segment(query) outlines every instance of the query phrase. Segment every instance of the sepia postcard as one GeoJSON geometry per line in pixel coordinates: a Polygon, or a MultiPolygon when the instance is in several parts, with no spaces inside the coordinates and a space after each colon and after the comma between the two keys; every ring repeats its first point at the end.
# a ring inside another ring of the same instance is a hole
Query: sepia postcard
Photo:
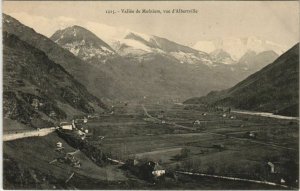
{"type": "Polygon", "coordinates": [[[2,168],[1,189],[8,190],[243,190],[299,190],[299,1],[170,1],[2,1],[2,8],[2,132],[2,168]]]}

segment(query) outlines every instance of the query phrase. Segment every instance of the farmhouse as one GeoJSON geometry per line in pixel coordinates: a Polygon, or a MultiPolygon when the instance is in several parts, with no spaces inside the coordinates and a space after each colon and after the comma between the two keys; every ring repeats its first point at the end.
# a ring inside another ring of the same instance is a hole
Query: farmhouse
{"type": "Polygon", "coordinates": [[[149,161],[145,163],[140,166],[140,172],[142,176],[146,179],[150,179],[159,177],[165,174],[165,171],[157,162],[149,161]]]}
{"type": "Polygon", "coordinates": [[[72,130],[73,128],[73,127],[72,123],[66,122],[61,122],[59,126],[61,129],[66,130],[72,130]]]}
{"type": "Polygon", "coordinates": [[[154,177],[159,177],[165,175],[166,172],[165,171],[158,163],[155,163],[154,170],[153,168],[152,175],[154,175],[154,177]]]}
{"type": "Polygon", "coordinates": [[[194,125],[200,125],[201,124],[200,120],[195,120],[194,123],[194,125]]]}
{"type": "Polygon", "coordinates": [[[145,162],[139,161],[135,159],[128,159],[123,167],[124,168],[130,170],[132,173],[141,178],[145,180],[153,180],[153,178],[157,178],[162,176],[165,175],[166,171],[157,163],[152,161],[147,161],[145,162]]]}
{"type": "Polygon", "coordinates": [[[57,148],[61,148],[62,147],[62,143],[61,142],[57,142],[56,144],[57,148]]]}

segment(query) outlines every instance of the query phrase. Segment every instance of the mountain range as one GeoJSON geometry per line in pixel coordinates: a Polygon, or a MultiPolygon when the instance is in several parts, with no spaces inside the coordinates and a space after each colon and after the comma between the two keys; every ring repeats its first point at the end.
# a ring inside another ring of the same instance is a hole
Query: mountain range
{"type": "Polygon", "coordinates": [[[276,59],[278,55],[272,51],[263,51],[264,58],[255,54],[247,59],[255,60],[256,64],[246,64],[245,60],[236,61],[231,58],[230,54],[221,49],[208,54],[163,38],[152,35],[143,34],[131,31],[126,34],[123,39],[117,40],[110,46],[90,31],[82,27],[74,26],[56,32],[50,38],[55,42],[83,60],[95,66],[102,63],[100,70],[113,79],[109,80],[115,85],[103,92],[111,92],[105,97],[116,98],[122,97],[117,95],[122,95],[124,99],[143,97],[146,95],[149,97],[164,98],[176,98],[172,94],[177,95],[176,99],[204,93],[211,88],[218,89],[236,83],[270,63],[276,59]],[[166,74],[170,74],[169,78],[162,79],[157,72],[153,70],[162,70],[166,74]],[[161,87],[163,83],[157,83],[157,79],[160,81],[174,81],[174,85],[161,87]],[[115,50],[109,56],[105,56],[107,52],[98,47],[105,47],[106,50],[115,50]],[[174,75],[178,73],[178,69],[182,71],[180,75],[182,80],[178,81],[174,75]],[[150,76],[145,73],[146,70],[139,70],[140,67],[147,67],[148,73],[155,74],[150,76]],[[218,74],[218,79],[211,79],[210,75],[217,76],[213,74],[218,74]],[[100,46],[91,45],[86,42],[94,42],[100,46]],[[86,44],[81,44],[79,49],[78,44],[83,42],[83,38],[86,44]],[[148,76],[148,79],[139,79],[143,76],[148,76]],[[211,80],[204,82],[204,76],[211,80]],[[130,86],[128,83],[119,85],[124,82],[130,82],[130,86]],[[196,85],[190,81],[197,81],[196,85]],[[181,92],[178,86],[183,87],[181,92]],[[220,79],[226,80],[220,83],[220,79]],[[133,75],[132,71],[136,71],[133,75]]]}
{"type": "Polygon", "coordinates": [[[247,78],[231,88],[220,91],[214,91],[203,97],[189,99],[184,102],[188,104],[195,103],[204,103],[212,105],[225,106],[233,107],[237,109],[270,112],[283,115],[294,116],[299,116],[298,110],[299,100],[299,44],[297,44],[282,55],[271,64],[268,65],[259,71],[251,75],[247,78]]]}
{"type": "Polygon", "coordinates": [[[39,121],[60,120],[66,118],[75,113],[90,113],[96,111],[102,111],[106,109],[105,103],[117,100],[135,101],[146,100],[151,102],[170,101],[181,101],[191,97],[203,96],[213,90],[227,89],[275,60],[279,56],[276,52],[269,50],[260,52],[248,51],[238,60],[234,59],[231,54],[222,49],[217,49],[209,54],[181,44],[156,36],[143,34],[130,31],[124,37],[109,44],[90,31],[80,26],[69,27],[57,31],[49,38],[38,33],[8,15],[3,14],[4,43],[5,47],[4,56],[5,60],[4,67],[4,112],[7,117],[17,119],[33,126],[37,126],[30,115],[26,116],[20,116],[23,110],[27,113],[37,113],[39,121]],[[36,112],[36,102],[47,103],[47,108],[36,112]],[[16,56],[10,58],[9,52],[16,52],[16,56]],[[19,108],[18,114],[14,114],[14,108],[19,108]],[[31,74],[32,78],[23,74],[24,73],[31,74]],[[60,85],[59,79],[64,80],[60,85]],[[28,63],[22,63],[27,59],[28,63]],[[47,81],[49,85],[42,83],[47,81]],[[18,73],[9,72],[14,70],[18,73]],[[20,80],[18,76],[23,76],[20,80]],[[23,104],[25,108],[21,109],[23,104]]]}
{"type": "Polygon", "coordinates": [[[209,53],[210,53],[216,50],[221,49],[226,52],[229,53],[234,60],[238,60],[245,54],[249,51],[253,51],[257,54],[261,52],[273,50],[276,54],[280,55],[286,51],[289,48],[271,41],[266,40],[258,37],[252,36],[249,37],[236,38],[230,37],[232,38],[225,38],[221,39],[219,38],[211,40],[204,40],[196,42],[193,48],[197,50],[202,51],[209,53]]]}
{"type": "MultiPolygon", "coordinates": [[[[98,49],[92,54],[90,54],[90,45],[87,43],[81,45],[74,55],[94,66],[99,70],[111,78],[110,83],[112,84],[106,90],[106,97],[117,99],[139,99],[146,97],[156,100],[182,100],[183,98],[206,93],[211,89],[219,89],[223,87],[227,87],[239,81],[240,76],[246,74],[242,72],[233,72],[231,67],[223,66],[217,67],[213,67],[210,55],[205,53],[160,37],[130,32],[125,36],[124,40],[118,42],[112,46],[115,51],[115,55],[105,58],[101,56],[106,53],[93,46],[93,50],[98,49]]],[[[81,43],[84,35],[85,42],[91,41],[99,43],[101,47],[105,45],[107,49],[111,49],[108,45],[103,43],[103,41],[90,31],[81,27],[73,26],[57,32],[49,38],[56,43],[70,52],[74,52],[79,42],[81,43]],[[93,39],[88,40],[89,36],[93,39]]]]}

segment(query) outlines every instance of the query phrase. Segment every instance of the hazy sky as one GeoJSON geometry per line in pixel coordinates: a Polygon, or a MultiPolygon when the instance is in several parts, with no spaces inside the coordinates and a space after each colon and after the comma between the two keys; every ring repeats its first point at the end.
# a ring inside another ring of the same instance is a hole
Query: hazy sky
{"type": "Polygon", "coordinates": [[[76,24],[86,27],[101,36],[101,31],[103,31],[103,37],[111,35],[118,36],[118,31],[111,27],[117,27],[120,32],[127,29],[143,33],[156,35],[167,38],[186,45],[192,45],[201,40],[206,40],[218,38],[255,36],[281,44],[290,47],[299,41],[299,3],[295,1],[282,2],[278,1],[268,2],[230,1],[226,2],[222,1],[183,1],[181,2],[171,1],[160,2],[156,1],[152,2],[148,1],[144,2],[116,2],[104,1],[100,2],[94,1],[83,2],[33,1],[25,2],[26,1],[3,1],[3,12],[13,16],[25,24],[33,28],[38,32],[50,37],[57,29],[76,24]],[[106,14],[104,10],[137,9],[178,9],[198,9],[198,14],[106,14]]]}

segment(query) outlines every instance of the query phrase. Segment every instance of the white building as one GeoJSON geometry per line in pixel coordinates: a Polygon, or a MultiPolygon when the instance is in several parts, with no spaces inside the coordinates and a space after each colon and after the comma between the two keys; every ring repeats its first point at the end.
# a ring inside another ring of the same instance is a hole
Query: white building
{"type": "Polygon", "coordinates": [[[65,122],[61,122],[63,123],[59,123],[61,124],[59,125],[61,129],[68,130],[72,130],[73,128],[73,127],[72,123],[65,122]]]}
{"type": "Polygon", "coordinates": [[[57,142],[56,145],[59,149],[60,148],[62,147],[62,143],[61,142],[57,142]]]}
{"type": "Polygon", "coordinates": [[[157,177],[161,176],[165,174],[165,170],[156,170],[152,171],[152,174],[156,177],[157,177]]]}
{"type": "Polygon", "coordinates": [[[194,123],[194,125],[200,125],[201,124],[200,120],[195,120],[194,123]]]}

